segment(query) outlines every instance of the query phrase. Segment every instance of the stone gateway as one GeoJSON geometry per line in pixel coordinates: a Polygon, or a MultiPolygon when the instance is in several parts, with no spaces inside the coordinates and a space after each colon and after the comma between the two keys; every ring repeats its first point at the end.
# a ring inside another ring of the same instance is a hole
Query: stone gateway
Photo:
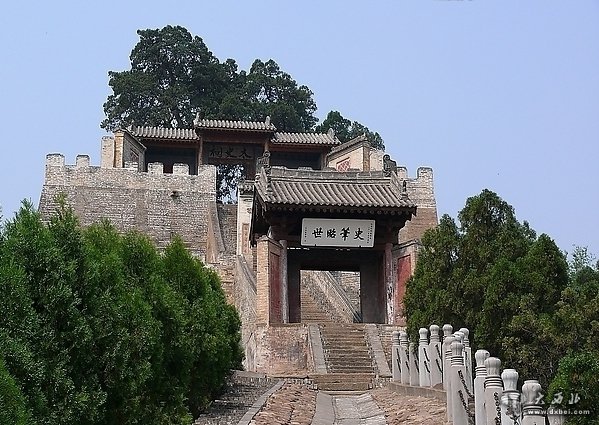
{"type": "Polygon", "coordinates": [[[45,219],[55,210],[58,195],[63,194],[84,226],[107,218],[121,231],[136,229],[149,235],[159,247],[165,247],[174,235],[180,235],[189,249],[220,274],[228,301],[236,306],[241,316],[246,369],[275,375],[302,377],[334,374],[330,348],[336,337],[335,332],[349,332],[356,337],[356,348],[364,342],[368,369],[359,371],[374,376],[389,372],[391,332],[404,324],[402,301],[406,282],[415,267],[420,238],[425,230],[438,224],[431,168],[419,168],[415,178],[382,151],[374,149],[363,135],[342,144],[333,133],[280,133],[269,121],[259,122],[197,119],[193,128],[180,129],[133,126],[102,138],[100,166],[92,166],[87,155],[78,156],[74,165],[66,165],[62,154],[48,154],[39,210],[45,219]],[[216,182],[219,166],[239,166],[242,174],[234,204],[222,204],[217,198],[216,182]]]}

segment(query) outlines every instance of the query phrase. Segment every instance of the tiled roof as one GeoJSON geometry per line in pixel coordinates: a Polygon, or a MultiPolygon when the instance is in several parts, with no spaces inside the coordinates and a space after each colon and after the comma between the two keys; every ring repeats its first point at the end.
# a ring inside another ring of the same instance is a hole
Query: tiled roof
{"type": "Polygon", "coordinates": [[[333,148],[330,153],[333,154],[337,152],[342,151],[348,148],[358,144],[362,142],[368,142],[368,141],[367,137],[363,134],[356,137],[333,148]]]}
{"type": "Polygon", "coordinates": [[[194,122],[194,127],[202,129],[214,129],[237,130],[244,130],[255,131],[272,132],[276,131],[276,127],[268,120],[265,122],[243,121],[216,120],[206,119],[196,119],[194,122]]]}
{"type": "Polygon", "coordinates": [[[330,145],[335,146],[341,143],[333,134],[327,133],[296,133],[276,132],[271,140],[272,144],[299,144],[322,145],[330,145]]]}
{"type": "Polygon", "coordinates": [[[361,172],[317,171],[307,170],[293,170],[280,167],[272,167],[269,174],[263,168],[256,182],[256,189],[264,202],[272,204],[311,206],[363,207],[402,209],[415,209],[415,204],[407,198],[407,194],[401,190],[399,181],[396,176],[385,177],[381,171],[361,172]]]}
{"type": "Polygon", "coordinates": [[[166,139],[189,140],[199,140],[194,130],[189,128],[175,128],[134,126],[127,129],[134,136],[140,138],[166,139]]]}

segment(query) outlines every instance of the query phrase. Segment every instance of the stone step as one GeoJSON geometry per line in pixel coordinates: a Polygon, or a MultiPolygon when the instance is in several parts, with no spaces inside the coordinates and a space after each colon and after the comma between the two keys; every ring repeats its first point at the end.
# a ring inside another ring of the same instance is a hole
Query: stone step
{"type": "Polygon", "coordinates": [[[346,359],[330,357],[326,360],[328,360],[331,366],[338,367],[352,367],[357,366],[361,367],[366,366],[372,366],[372,361],[368,358],[367,360],[366,358],[354,361],[346,359]]]}
{"type": "Polygon", "coordinates": [[[314,382],[317,386],[319,390],[330,391],[364,391],[373,388],[373,382],[374,374],[370,373],[330,373],[326,374],[323,374],[311,376],[314,382]]]}
{"type": "Polygon", "coordinates": [[[310,377],[315,382],[362,382],[371,381],[375,377],[375,373],[328,373],[324,374],[311,374],[310,377]]]}
{"type": "Polygon", "coordinates": [[[329,372],[332,373],[373,373],[372,363],[364,364],[336,364],[332,363],[329,372]]]}
{"type": "Polygon", "coordinates": [[[373,388],[373,384],[370,380],[369,382],[355,382],[323,383],[316,383],[318,390],[325,391],[366,391],[373,388]]]}
{"type": "Polygon", "coordinates": [[[340,348],[349,347],[361,347],[367,345],[366,341],[363,337],[359,338],[331,338],[324,336],[323,339],[324,342],[329,344],[340,348]]]}
{"type": "Polygon", "coordinates": [[[324,344],[324,348],[326,352],[342,355],[365,354],[369,354],[368,348],[366,345],[362,346],[352,346],[354,347],[346,346],[346,347],[335,345],[330,345],[325,342],[324,344]]]}
{"type": "Polygon", "coordinates": [[[366,367],[358,368],[360,367],[352,368],[345,368],[347,369],[342,368],[334,367],[336,368],[332,368],[328,371],[331,373],[367,373],[372,371],[372,367],[366,367]]]}
{"type": "Polygon", "coordinates": [[[325,354],[327,354],[329,358],[334,358],[340,360],[345,360],[350,361],[354,360],[358,361],[361,360],[366,359],[370,360],[371,358],[370,354],[366,351],[356,352],[340,352],[328,350],[325,350],[325,354]]]}

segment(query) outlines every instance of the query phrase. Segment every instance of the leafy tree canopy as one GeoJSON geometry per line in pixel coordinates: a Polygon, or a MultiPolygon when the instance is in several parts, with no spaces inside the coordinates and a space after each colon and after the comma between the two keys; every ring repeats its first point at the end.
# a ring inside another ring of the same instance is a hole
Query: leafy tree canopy
{"type": "MultiPolygon", "coordinates": [[[[105,118],[100,126],[109,131],[134,125],[190,128],[197,113],[204,118],[238,120],[264,121],[268,115],[278,130],[287,132],[326,131],[332,126],[342,142],[364,133],[376,148],[385,148],[381,136],[356,121],[350,122],[335,111],[331,111],[321,126],[316,127],[317,119],[315,113],[317,109],[312,92],[307,86],[299,84],[273,60],[255,60],[248,71],[240,70],[234,59],[228,59],[222,62],[210,51],[202,39],[180,26],[167,26],[161,29],[138,30],[140,39],[130,54],[131,67],[128,71],[109,71],[109,85],[113,92],[104,104],[105,118]]],[[[238,165],[220,165],[217,175],[217,196],[220,201],[231,200],[243,171],[238,165]]]]}
{"type": "Polygon", "coordinates": [[[221,388],[230,369],[239,367],[242,356],[240,345],[240,322],[234,307],[227,304],[217,276],[189,254],[180,239],[175,238],[164,254],[159,253],[147,238],[135,232],[120,235],[107,221],[82,230],[72,211],[63,206],[47,225],[30,204],[26,202],[15,217],[0,229],[0,357],[0,410],[14,415],[15,422],[7,422],[0,413],[0,423],[55,424],[189,424],[193,416],[208,403],[221,388]]]}
{"type": "Polygon", "coordinates": [[[524,308],[539,314],[554,314],[562,291],[568,283],[567,263],[564,256],[550,238],[546,235],[537,236],[526,222],[521,223],[516,219],[513,208],[496,194],[486,189],[481,194],[468,199],[465,206],[459,214],[459,225],[450,217],[446,215],[441,218],[439,226],[427,232],[422,241],[423,245],[413,278],[408,282],[405,300],[405,306],[409,330],[414,335],[419,327],[434,323],[468,327],[473,333],[473,340],[477,347],[484,348],[520,370],[524,377],[530,371],[540,378],[539,373],[550,375],[557,365],[547,370],[546,358],[536,360],[536,364],[520,361],[517,351],[519,347],[514,344],[514,338],[523,336],[513,324],[521,319],[524,308]]]}
{"type": "Polygon", "coordinates": [[[447,214],[441,218],[439,226],[425,233],[414,276],[407,284],[405,304],[409,333],[416,339],[418,328],[434,323],[450,323],[457,327],[465,326],[473,332],[473,349],[484,348],[502,360],[504,366],[517,369],[523,379],[539,379],[546,393],[545,401],[550,403],[559,392],[564,398],[563,408],[573,408],[566,403],[577,393],[581,401],[574,408],[590,410],[591,414],[571,417],[570,422],[578,424],[595,424],[599,411],[599,389],[597,375],[599,368],[599,349],[596,342],[599,337],[599,265],[586,248],[576,248],[568,265],[565,255],[546,234],[537,236],[527,223],[517,222],[512,207],[493,192],[486,190],[468,199],[464,208],[458,215],[459,225],[447,214]]]}
{"type": "MultiPolygon", "coordinates": [[[[317,109],[312,92],[306,85],[300,85],[273,60],[263,61],[256,58],[249,71],[239,70],[234,58],[221,62],[215,57],[200,37],[191,35],[188,30],[180,26],[167,26],[161,29],[138,30],[140,39],[130,54],[131,70],[109,73],[109,85],[113,91],[104,105],[105,118],[100,127],[111,130],[132,124],[141,125],[173,127],[191,127],[196,114],[200,113],[204,118],[263,121],[268,115],[271,121],[279,130],[292,132],[313,131],[318,120],[314,115],[317,109]]],[[[337,121],[342,118],[338,112],[332,111],[325,122],[334,122],[343,142],[363,133],[374,138],[372,142],[377,146],[383,146],[381,136],[356,122],[348,123],[344,133],[337,121]]],[[[327,131],[328,126],[318,128],[327,131]]]]}
{"type": "Polygon", "coordinates": [[[316,127],[316,131],[321,132],[327,132],[331,127],[334,131],[336,136],[343,142],[348,141],[356,137],[364,135],[373,147],[377,149],[384,150],[385,148],[383,139],[378,132],[373,132],[363,125],[356,121],[351,121],[345,118],[337,111],[330,111],[324,121],[316,127]]]}

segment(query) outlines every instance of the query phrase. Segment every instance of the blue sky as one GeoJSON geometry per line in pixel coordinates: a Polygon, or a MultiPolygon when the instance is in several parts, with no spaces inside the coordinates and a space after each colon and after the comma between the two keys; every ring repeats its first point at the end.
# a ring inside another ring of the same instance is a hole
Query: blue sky
{"type": "Polygon", "coordinates": [[[70,164],[78,153],[90,154],[93,164],[98,164],[104,101],[109,94],[108,71],[129,69],[129,53],[138,40],[136,29],[181,25],[202,38],[218,59],[234,58],[242,69],[248,69],[254,59],[273,59],[291,76],[312,89],[321,120],[331,108],[381,134],[390,154],[414,176],[419,165],[434,167],[438,211],[455,217],[467,198],[488,187],[514,206],[519,220],[527,220],[537,232],[549,234],[563,250],[570,251],[574,245],[586,246],[599,256],[599,226],[595,225],[599,201],[599,1],[426,0],[398,1],[266,1],[238,2],[169,1],[35,2],[26,0],[4,4],[0,16],[0,40],[4,49],[0,66],[0,122],[2,126],[0,181],[0,203],[5,218],[11,217],[24,197],[37,205],[43,181],[45,154],[62,151],[70,164]]]}

